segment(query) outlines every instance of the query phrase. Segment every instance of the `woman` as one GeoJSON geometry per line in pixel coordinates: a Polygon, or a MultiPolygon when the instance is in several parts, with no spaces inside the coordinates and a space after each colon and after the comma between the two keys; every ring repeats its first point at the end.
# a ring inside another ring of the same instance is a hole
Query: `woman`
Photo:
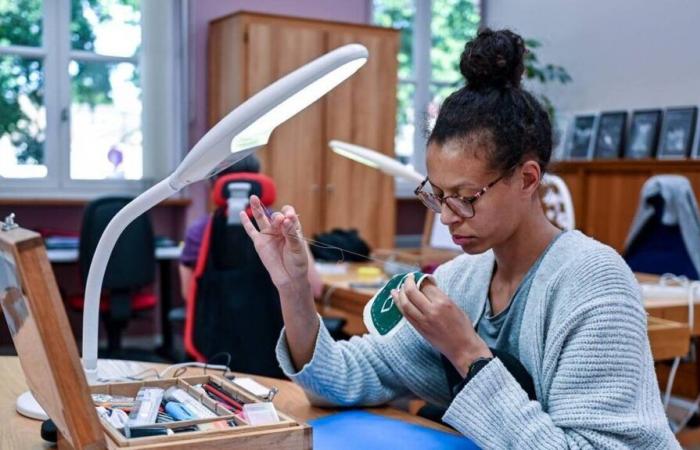
{"type": "Polygon", "coordinates": [[[646,317],[633,274],[614,250],[576,231],[562,232],[545,218],[537,192],[552,151],[551,125],[545,111],[532,95],[520,87],[525,49],[522,38],[509,31],[482,30],[465,48],[459,66],[468,83],[445,100],[427,144],[428,179],[415,190],[426,205],[437,212],[465,253],[436,270],[437,286],[428,286],[419,291],[411,279],[393,297],[409,324],[388,339],[368,335],[345,342],[334,342],[319,324],[306,274],[307,259],[297,216],[289,205],[268,221],[255,197],[251,201],[260,232],[244,216],[240,216],[280,294],[285,325],[276,353],[284,372],[314,396],[339,405],[374,405],[408,394],[448,407],[443,420],[484,448],[679,448],[664,417],[646,330],[646,317]],[[535,396],[530,396],[504,364],[507,355],[518,359],[532,378],[535,396]]]}

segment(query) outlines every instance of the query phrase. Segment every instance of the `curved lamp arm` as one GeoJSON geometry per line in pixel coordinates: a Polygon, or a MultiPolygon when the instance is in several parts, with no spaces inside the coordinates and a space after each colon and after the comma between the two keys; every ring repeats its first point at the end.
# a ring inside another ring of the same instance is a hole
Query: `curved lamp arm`
{"type": "Polygon", "coordinates": [[[97,356],[99,321],[99,308],[101,292],[101,288],[109,258],[118,239],[126,227],[136,218],[173,194],[178,191],[170,186],[170,178],[168,177],[155,185],[129,203],[116,214],[107,226],[98,243],[89,269],[85,291],[85,305],[83,315],[82,358],[85,371],[90,385],[97,380],[97,356]]]}

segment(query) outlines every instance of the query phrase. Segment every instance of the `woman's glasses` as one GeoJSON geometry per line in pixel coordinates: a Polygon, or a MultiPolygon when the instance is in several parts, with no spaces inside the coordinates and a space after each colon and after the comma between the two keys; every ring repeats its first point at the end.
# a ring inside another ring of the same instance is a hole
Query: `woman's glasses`
{"type": "Polygon", "coordinates": [[[457,195],[443,196],[439,196],[431,192],[423,190],[424,187],[429,180],[427,176],[415,190],[414,193],[422,202],[427,207],[439,215],[442,211],[442,204],[446,203],[450,210],[461,218],[468,219],[475,216],[475,212],[474,203],[480,198],[494,185],[504,177],[502,174],[501,176],[481,189],[474,195],[469,197],[465,197],[457,195]]]}

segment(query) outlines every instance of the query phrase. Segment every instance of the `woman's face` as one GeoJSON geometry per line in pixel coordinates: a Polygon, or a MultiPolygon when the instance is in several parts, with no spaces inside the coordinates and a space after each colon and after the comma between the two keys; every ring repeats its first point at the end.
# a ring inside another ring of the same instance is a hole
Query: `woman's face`
{"type": "MultiPolygon", "coordinates": [[[[475,215],[471,218],[463,218],[456,214],[443,202],[441,217],[442,223],[448,226],[454,242],[468,254],[478,254],[505,242],[512,236],[530,205],[532,200],[532,192],[523,188],[523,175],[519,167],[511,177],[504,178],[496,183],[473,204],[475,215]]],[[[439,196],[457,195],[470,198],[503,174],[489,169],[485,153],[474,140],[453,139],[441,145],[429,143],[427,157],[428,178],[435,194],[439,196]]]]}

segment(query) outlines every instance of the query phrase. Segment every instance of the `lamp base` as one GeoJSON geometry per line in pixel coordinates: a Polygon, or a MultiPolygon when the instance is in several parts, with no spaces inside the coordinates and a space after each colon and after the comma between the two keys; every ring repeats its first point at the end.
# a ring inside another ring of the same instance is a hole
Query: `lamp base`
{"type": "Polygon", "coordinates": [[[31,392],[32,391],[26,391],[17,398],[16,405],[16,409],[18,413],[26,417],[43,421],[49,419],[48,415],[46,413],[36,400],[31,392]]]}
{"type": "Polygon", "coordinates": [[[83,367],[88,385],[93,386],[91,385],[99,384],[98,381],[98,370],[96,366],[94,369],[90,369],[83,367]]]}

